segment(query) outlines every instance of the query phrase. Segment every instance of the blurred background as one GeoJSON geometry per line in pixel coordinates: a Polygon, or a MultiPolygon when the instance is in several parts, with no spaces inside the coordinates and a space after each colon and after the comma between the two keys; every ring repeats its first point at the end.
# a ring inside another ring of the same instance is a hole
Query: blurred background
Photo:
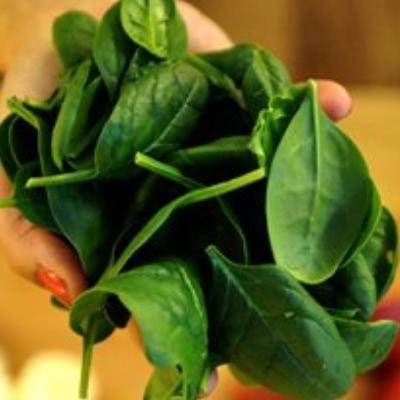
{"type": "MultiPolygon", "coordinates": [[[[218,0],[193,0],[192,2],[220,23],[235,41],[254,41],[267,47],[286,62],[297,80],[313,77],[335,79],[347,85],[354,98],[355,109],[352,116],[342,123],[343,127],[360,146],[367,158],[385,203],[400,223],[400,128],[400,54],[398,42],[400,35],[400,2],[396,0],[218,0]]],[[[0,382],[4,374],[4,384],[0,383],[0,400],[7,400],[6,387],[11,380],[22,386],[39,382],[42,388],[51,380],[57,388],[74,386],[79,355],[80,340],[69,331],[67,314],[50,307],[47,295],[16,277],[4,267],[0,265],[0,346],[4,351],[4,357],[0,354],[0,382]]],[[[63,8],[71,7],[84,9],[97,1],[56,0],[0,0],[0,80],[25,48],[49,36],[49,21],[63,8]]],[[[137,344],[131,329],[119,333],[108,342],[97,347],[95,358],[98,392],[103,400],[140,400],[150,370],[137,344]]],[[[378,370],[360,380],[348,398],[354,400],[400,400],[400,361],[397,357],[400,353],[398,345],[390,360],[378,370]]],[[[221,371],[222,383],[211,399],[216,400],[273,400],[283,399],[258,389],[249,390],[238,386],[226,371],[221,371]]],[[[400,281],[383,301],[380,312],[384,316],[400,316],[400,281]]],[[[19,400],[46,400],[39,388],[25,392],[20,388],[19,400]]],[[[65,388],[62,399],[71,399],[69,392],[65,388]]]]}

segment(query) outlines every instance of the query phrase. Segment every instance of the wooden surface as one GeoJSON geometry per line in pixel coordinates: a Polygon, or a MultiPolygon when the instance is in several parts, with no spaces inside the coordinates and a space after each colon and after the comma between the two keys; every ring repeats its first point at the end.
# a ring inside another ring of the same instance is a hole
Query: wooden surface
{"type": "MultiPolygon", "coordinates": [[[[68,331],[66,314],[49,306],[47,294],[15,276],[11,272],[0,267],[0,347],[3,346],[9,354],[14,372],[18,371],[26,358],[36,352],[49,349],[60,349],[80,353],[80,339],[68,331]]],[[[359,88],[352,90],[355,100],[355,109],[353,115],[342,125],[360,146],[368,160],[386,205],[391,209],[400,224],[400,132],[399,128],[400,90],[359,88]]],[[[131,330],[119,331],[110,341],[96,347],[95,364],[101,379],[105,395],[103,400],[140,400],[150,369],[146,363],[138,346],[135,342],[131,330]]],[[[212,400],[236,400],[223,383],[216,394],[212,396],[212,400]]]]}
{"type": "MultiPolygon", "coordinates": [[[[329,76],[345,83],[400,84],[400,53],[397,41],[400,36],[400,2],[395,0],[227,0],[189,0],[218,21],[236,41],[256,41],[270,49],[287,62],[296,78],[329,76]]],[[[14,58],[16,53],[30,43],[36,43],[39,38],[48,38],[50,21],[61,9],[70,8],[87,9],[92,4],[112,3],[112,0],[0,0],[0,73],[14,58]]]]}
{"type": "Polygon", "coordinates": [[[256,41],[268,48],[286,61],[297,79],[312,77],[332,77],[345,83],[366,84],[400,84],[400,54],[398,50],[397,39],[400,35],[400,2],[395,0],[248,0],[190,0],[215,18],[232,36],[237,41],[256,41]]]}

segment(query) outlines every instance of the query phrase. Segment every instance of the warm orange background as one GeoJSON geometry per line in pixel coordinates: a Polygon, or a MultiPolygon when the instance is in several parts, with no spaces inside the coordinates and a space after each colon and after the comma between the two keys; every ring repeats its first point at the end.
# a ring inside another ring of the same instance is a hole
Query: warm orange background
{"type": "MultiPolygon", "coordinates": [[[[244,40],[257,40],[276,50],[293,68],[297,76],[332,75],[353,84],[350,88],[355,100],[354,114],[342,124],[360,146],[368,160],[385,202],[400,223],[400,133],[399,129],[400,92],[399,88],[376,86],[381,83],[400,83],[400,54],[397,43],[393,44],[393,37],[399,37],[400,24],[394,21],[399,9],[397,0],[346,1],[328,0],[321,1],[265,0],[196,0],[197,4],[207,10],[226,26],[234,38],[244,40]],[[371,83],[375,86],[355,86],[355,84],[371,83]]],[[[14,373],[18,370],[29,355],[44,349],[62,349],[79,353],[81,340],[68,331],[66,314],[48,306],[48,296],[22,280],[0,266],[0,345],[8,351],[14,373]]],[[[129,329],[117,333],[112,339],[98,347],[95,354],[95,363],[105,391],[104,400],[140,400],[150,370],[133,338],[133,334],[129,329]]],[[[48,34],[43,21],[51,17],[51,3],[54,8],[55,0],[0,0],[0,71],[5,72],[22,48],[31,41],[48,34]]],[[[212,396],[212,400],[227,400],[262,399],[260,394],[239,398],[232,380],[223,372],[224,379],[217,392],[212,396]]],[[[400,299],[400,283],[387,299],[400,299]]],[[[74,3],[83,3],[75,0],[57,0],[57,6],[74,3]]],[[[363,395],[358,400],[379,400],[369,399],[363,395]]]]}

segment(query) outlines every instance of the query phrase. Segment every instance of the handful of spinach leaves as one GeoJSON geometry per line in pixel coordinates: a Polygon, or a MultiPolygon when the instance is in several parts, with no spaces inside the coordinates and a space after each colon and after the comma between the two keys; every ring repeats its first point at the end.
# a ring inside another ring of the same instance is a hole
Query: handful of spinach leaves
{"type": "Polygon", "coordinates": [[[349,389],[356,376],[378,365],[388,355],[398,330],[392,321],[368,322],[377,304],[393,281],[397,256],[396,222],[383,206],[362,155],[348,137],[326,116],[318,103],[316,85],[311,81],[301,86],[293,86],[285,66],[266,51],[252,44],[239,45],[218,53],[195,55],[188,53],[186,30],[173,1],[122,0],[113,6],[99,22],[81,12],[68,12],[54,21],[54,43],[65,67],[56,92],[48,101],[9,99],[10,115],[0,125],[0,159],[14,186],[14,198],[2,200],[0,206],[17,206],[28,219],[64,238],[76,250],[92,286],[72,305],[70,327],[85,338],[80,396],[85,399],[93,345],[107,338],[117,328],[124,327],[132,314],[141,332],[147,357],[157,367],[144,396],[148,400],[195,400],[206,384],[211,370],[222,364],[230,364],[238,376],[301,400],[335,400],[349,389]]]}

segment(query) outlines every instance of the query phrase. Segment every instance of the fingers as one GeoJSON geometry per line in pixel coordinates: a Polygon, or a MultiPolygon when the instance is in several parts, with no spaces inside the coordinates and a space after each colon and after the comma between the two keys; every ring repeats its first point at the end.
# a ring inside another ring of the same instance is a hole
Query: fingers
{"type": "Polygon", "coordinates": [[[189,44],[191,51],[196,52],[216,51],[226,48],[232,45],[232,41],[229,37],[216,22],[215,22],[201,12],[195,7],[185,2],[182,1],[178,3],[178,7],[188,28],[189,44]]]}
{"type": "MultiPolygon", "coordinates": [[[[0,209],[0,251],[2,263],[7,265],[20,275],[46,289],[67,305],[71,304],[72,300],[86,288],[86,282],[80,267],[78,259],[74,252],[63,242],[55,236],[33,225],[21,215],[17,208],[0,209]]],[[[7,198],[12,196],[12,189],[3,171],[0,171],[0,198],[7,198]]]]}
{"type": "Polygon", "coordinates": [[[351,112],[353,107],[353,102],[351,97],[347,90],[341,85],[333,81],[329,80],[318,80],[318,87],[320,102],[322,106],[330,118],[336,121],[343,119],[348,116],[351,112]]]}

